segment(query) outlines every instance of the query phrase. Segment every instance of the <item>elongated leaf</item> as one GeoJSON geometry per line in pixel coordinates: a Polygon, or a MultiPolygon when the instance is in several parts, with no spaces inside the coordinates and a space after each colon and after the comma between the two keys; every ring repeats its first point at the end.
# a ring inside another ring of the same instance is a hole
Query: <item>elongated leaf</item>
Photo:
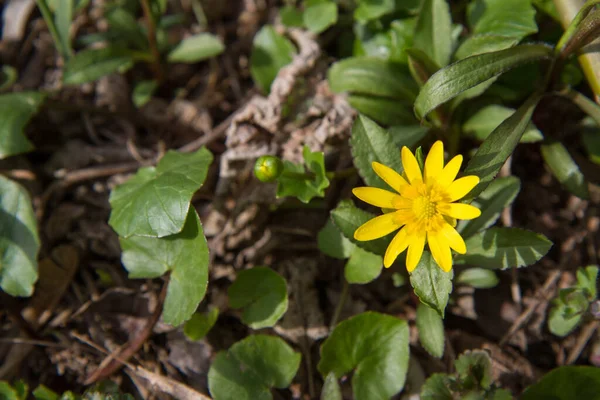
{"type": "MultiPolygon", "coordinates": [[[[504,106],[494,104],[483,108],[469,118],[463,125],[463,132],[483,142],[501,123],[512,115],[515,110],[504,106]]],[[[521,138],[520,143],[533,143],[543,140],[543,135],[531,122],[527,127],[521,138]]]]}
{"type": "Polygon", "coordinates": [[[452,283],[453,271],[445,272],[437,265],[429,251],[424,251],[420,261],[416,268],[410,275],[410,279],[411,285],[422,303],[433,309],[443,318],[450,293],[452,292],[452,283]]]}
{"type": "Polygon", "coordinates": [[[476,175],[480,177],[480,182],[465,198],[466,201],[477,197],[490,183],[501,169],[506,160],[512,153],[519,142],[529,123],[534,110],[539,100],[539,96],[534,94],[510,117],[501,123],[487,138],[482,144],[468,164],[464,174],[467,175],[476,175]]]}
{"type": "Polygon", "coordinates": [[[452,50],[453,45],[452,36],[452,22],[449,8],[446,0],[424,0],[418,16],[414,34],[414,46],[424,52],[440,66],[444,66],[448,64],[452,50]]]}
{"type": "Polygon", "coordinates": [[[399,149],[405,146],[410,148],[414,148],[422,139],[426,137],[429,132],[429,128],[419,125],[401,125],[399,126],[391,126],[388,130],[395,144],[399,149]]]}
{"type": "Polygon", "coordinates": [[[37,92],[21,92],[0,95],[0,159],[32,150],[33,146],[24,134],[24,129],[30,120],[38,111],[45,98],[44,94],[37,92]]]}
{"type": "Polygon", "coordinates": [[[336,227],[331,219],[328,219],[326,224],[319,232],[317,236],[317,242],[320,251],[329,256],[334,258],[341,259],[349,258],[355,246],[352,242],[345,237],[340,230],[336,227]]]}
{"type": "Polygon", "coordinates": [[[272,26],[266,25],[257,33],[254,39],[252,52],[250,60],[250,71],[253,79],[259,88],[265,93],[269,93],[271,84],[275,78],[280,69],[291,62],[296,51],[294,46],[291,41],[277,33],[272,26]]]}
{"type": "Polygon", "coordinates": [[[239,273],[236,279],[229,289],[228,293],[230,306],[234,309],[244,308],[242,316],[242,321],[247,325],[254,329],[258,329],[274,326],[286,311],[288,306],[287,287],[285,279],[277,273],[269,268],[263,267],[256,267],[251,269],[245,270],[239,273]]]}
{"type": "Polygon", "coordinates": [[[495,272],[491,270],[482,268],[470,268],[461,272],[458,276],[456,282],[459,283],[468,285],[478,289],[482,289],[495,287],[498,284],[499,280],[495,272]]]}
{"type": "Polygon", "coordinates": [[[119,238],[122,250],[122,263],[128,271],[130,278],[152,278],[160,276],[171,270],[163,312],[163,318],[165,322],[174,326],[178,326],[190,318],[205,295],[208,279],[208,271],[209,257],[207,244],[199,218],[192,206],[188,212],[183,229],[179,233],[163,238],[132,236],[128,238],[119,238]]]}
{"type": "Polygon", "coordinates": [[[119,36],[120,39],[126,41],[139,50],[146,50],[149,46],[147,37],[133,14],[124,7],[115,6],[106,12],[105,11],[105,16],[110,26],[109,30],[119,36]]]}
{"type": "Polygon", "coordinates": [[[475,266],[493,269],[504,269],[512,267],[521,267],[534,264],[546,254],[552,246],[552,242],[548,240],[545,236],[529,231],[517,228],[500,228],[496,227],[487,230],[473,236],[466,240],[467,253],[463,255],[457,255],[455,259],[455,263],[463,263],[475,266]]]}
{"type": "Polygon", "coordinates": [[[459,232],[463,238],[467,238],[482,230],[491,226],[495,223],[501,214],[504,208],[508,206],[512,203],[519,192],[521,187],[520,180],[516,177],[511,176],[494,179],[490,184],[472,203],[481,210],[481,216],[475,219],[461,222],[458,227],[459,232]]]}
{"type": "Polygon", "coordinates": [[[54,18],[59,39],[61,43],[61,46],[65,51],[68,59],[72,53],[70,34],[70,28],[73,16],[74,0],[58,0],[56,6],[54,18]]]}
{"type": "Polygon", "coordinates": [[[135,85],[132,94],[132,101],[136,107],[141,107],[147,103],[151,98],[158,86],[158,81],[148,80],[150,81],[142,81],[135,85]]]}
{"type": "Polygon", "coordinates": [[[325,379],[324,385],[321,393],[320,400],[343,400],[340,387],[337,379],[334,373],[330,372],[325,379]]]}
{"type": "Polygon", "coordinates": [[[383,260],[382,256],[374,254],[357,247],[355,247],[345,267],[344,274],[348,283],[357,284],[365,284],[371,282],[379,276],[383,267],[383,260]]]}
{"type": "Polygon", "coordinates": [[[373,121],[367,117],[360,115],[355,121],[352,130],[352,135],[350,141],[351,149],[355,165],[361,176],[369,186],[379,187],[388,190],[392,190],[383,180],[376,175],[372,167],[372,162],[376,161],[389,167],[401,174],[403,170],[400,153],[393,140],[389,132],[379,126],[373,121]]]}
{"type": "Polygon", "coordinates": [[[201,33],[187,38],[182,41],[168,53],[167,60],[170,62],[193,63],[201,61],[215,56],[223,52],[225,48],[220,38],[214,35],[207,33],[201,33]]]}
{"type": "Polygon", "coordinates": [[[560,400],[583,399],[598,399],[598,393],[600,393],[600,368],[589,366],[562,366],[548,373],[539,381],[525,390],[521,396],[521,400],[530,400],[547,399],[560,400]]]}
{"type": "Polygon", "coordinates": [[[301,354],[296,352],[279,337],[263,335],[252,335],[236,343],[227,350],[218,353],[208,373],[208,384],[213,400],[272,400],[270,388],[274,387],[283,389],[289,386],[299,367],[301,359],[301,354]]]}
{"type": "Polygon", "coordinates": [[[552,173],[566,189],[575,195],[583,199],[589,198],[588,186],[586,181],[578,166],[570,155],[567,149],[558,141],[544,143],[541,147],[541,153],[544,160],[552,173]]]}
{"type": "Polygon", "coordinates": [[[160,160],[156,167],[141,168],[134,177],[113,190],[109,199],[112,209],[109,221],[110,226],[121,236],[126,238],[133,235],[161,237],[180,232],[186,219],[192,195],[203,184],[213,158],[211,153],[204,147],[194,153],[186,154],[170,151],[160,160]]]}
{"type": "Polygon", "coordinates": [[[13,296],[31,296],[36,281],[38,277],[38,268],[37,257],[40,245],[40,241],[37,231],[37,222],[28,193],[21,185],[0,175],[0,287],[7,293],[13,296]]]}
{"type": "Polygon", "coordinates": [[[425,350],[434,357],[439,358],[443,356],[445,344],[443,320],[437,312],[437,311],[422,303],[418,304],[416,318],[416,323],[419,334],[419,341],[425,350]]]}
{"type": "Polygon", "coordinates": [[[431,77],[422,88],[415,102],[415,112],[418,118],[423,119],[427,114],[440,105],[455,97],[462,92],[494,77],[499,75],[508,70],[524,63],[550,58],[552,54],[552,49],[544,45],[523,45],[508,49],[469,57],[454,63],[440,70],[431,77]]]}
{"type": "Polygon", "coordinates": [[[104,48],[83,50],[75,55],[66,63],[63,73],[63,83],[66,85],[76,85],[93,81],[98,79],[106,75],[116,72],[123,73],[132,67],[134,62],[133,57],[130,51],[120,47],[109,46],[104,48]]]}
{"type": "Polygon", "coordinates": [[[387,400],[403,389],[408,367],[409,354],[408,327],[406,322],[391,316],[372,312],[366,312],[339,323],[321,347],[321,359],[318,365],[319,372],[326,377],[332,371],[338,378],[354,370],[352,386],[355,399],[387,400]]]}
{"type": "Polygon", "coordinates": [[[303,15],[303,21],[308,30],[317,34],[323,32],[332,25],[336,23],[338,15],[337,4],[331,0],[305,0],[305,9],[303,15]]]}
{"type": "Polygon", "coordinates": [[[408,106],[400,104],[398,100],[377,96],[357,94],[352,94],[348,96],[348,103],[360,113],[365,115],[384,125],[404,125],[417,123],[416,119],[408,106]]]}

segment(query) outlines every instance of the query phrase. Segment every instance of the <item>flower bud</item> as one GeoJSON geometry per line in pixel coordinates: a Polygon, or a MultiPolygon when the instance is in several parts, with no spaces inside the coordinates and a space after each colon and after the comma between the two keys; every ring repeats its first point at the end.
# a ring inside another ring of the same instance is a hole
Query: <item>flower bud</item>
{"type": "Polygon", "coordinates": [[[280,159],[274,156],[266,155],[267,156],[262,156],[257,159],[254,168],[254,174],[260,181],[265,182],[271,182],[277,179],[282,172],[284,168],[283,163],[280,159]]]}

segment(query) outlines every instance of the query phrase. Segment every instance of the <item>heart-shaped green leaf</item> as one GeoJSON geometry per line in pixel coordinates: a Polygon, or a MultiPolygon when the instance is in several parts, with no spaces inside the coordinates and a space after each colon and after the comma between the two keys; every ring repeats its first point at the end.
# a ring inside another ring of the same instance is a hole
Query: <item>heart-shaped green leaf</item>
{"type": "Polygon", "coordinates": [[[573,194],[583,199],[589,198],[588,185],[583,175],[578,166],[562,143],[555,141],[549,141],[541,145],[541,153],[544,160],[552,173],[561,183],[568,190],[573,194]]]}
{"type": "Polygon", "coordinates": [[[548,328],[552,334],[561,337],[565,337],[570,333],[580,324],[582,317],[582,313],[572,313],[574,306],[568,301],[569,295],[565,295],[554,298],[548,317],[548,328]]]}
{"type": "Polygon", "coordinates": [[[170,62],[194,63],[213,57],[222,53],[225,48],[220,38],[214,35],[207,33],[201,33],[189,37],[183,40],[168,53],[167,60],[170,62]]]}
{"type": "Polygon", "coordinates": [[[432,308],[443,318],[450,293],[452,292],[452,283],[453,271],[445,272],[440,268],[434,260],[429,251],[424,251],[422,256],[417,266],[410,275],[410,279],[411,285],[422,303],[432,308]]]}
{"type": "Polygon", "coordinates": [[[286,161],[284,163],[284,171],[278,179],[277,193],[276,194],[278,198],[288,196],[292,196],[296,197],[302,202],[307,203],[315,197],[324,197],[326,188],[329,187],[329,180],[326,175],[323,152],[311,152],[308,146],[305,146],[303,150],[303,156],[305,164],[308,170],[315,175],[311,178],[299,178],[294,175],[301,175],[306,173],[304,165],[296,164],[286,161]],[[290,172],[293,175],[285,175],[290,172]]]}
{"type": "Polygon", "coordinates": [[[465,284],[478,289],[482,289],[495,287],[498,284],[499,280],[495,272],[491,270],[482,268],[468,268],[460,273],[457,278],[456,282],[461,284],[465,284]]]}
{"type": "Polygon", "coordinates": [[[344,274],[348,283],[355,284],[366,284],[376,279],[381,273],[383,265],[383,258],[379,255],[374,254],[364,250],[355,246],[345,267],[344,274]]]}
{"type": "Polygon", "coordinates": [[[317,239],[319,250],[332,258],[343,259],[349,258],[355,246],[352,242],[343,235],[340,230],[336,227],[331,219],[328,219],[324,227],[318,232],[317,239]]]}
{"type": "Polygon", "coordinates": [[[156,167],[141,168],[135,176],[113,190],[109,198],[112,209],[109,221],[110,226],[121,236],[126,238],[133,235],[144,236],[162,237],[180,232],[185,222],[193,193],[201,187],[206,177],[209,166],[213,158],[211,153],[204,147],[194,153],[186,154],[169,150],[156,167]]]}
{"type": "Polygon", "coordinates": [[[452,23],[449,6],[446,0],[424,0],[417,18],[414,34],[414,46],[425,53],[440,66],[444,66],[448,64],[453,47],[452,23]]]}
{"type": "Polygon", "coordinates": [[[209,260],[208,247],[198,215],[194,209],[190,207],[182,231],[176,234],[161,238],[134,236],[127,238],[119,237],[122,250],[122,263],[128,271],[130,278],[152,278],[160,276],[167,272],[171,271],[163,312],[163,318],[166,323],[177,326],[190,318],[205,295],[208,279],[208,268],[209,260]]]}
{"type": "Polygon", "coordinates": [[[327,376],[330,372],[334,372],[337,378],[354,370],[352,381],[353,394],[355,399],[387,400],[402,390],[408,369],[409,347],[408,326],[406,322],[391,316],[372,312],[366,312],[339,323],[321,347],[321,359],[318,365],[318,370],[323,376],[327,376]]]}
{"type": "Polygon", "coordinates": [[[296,51],[296,49],[291,41],[276,32],[273,26],[267,25],[259,30],[254,39],[252,52],[250,60],[250,71],[253,79],[259,88],[265,93],[269,93],[271,84],[275,78],[280,69],[291,62],[296,51]]]}
{"type": "Polygon", "coordinates": [[[598,393],[600,393],[600,368],[589,366],[562,366],[548,373],[539,381],[525,390],[521,396],[521,400],[530,400],[547,399],[560,400],[583,399],[598,399],[598,393]]]}
{"type": "Polygon", "coordinates": [[[184,328],[184,333],[189,340],[196,341],[201,340],[209,332],[216,322],[218,318],[219,313],[219,309],[216,307],[205,313],[194,313],[190,319],[185,323],[184,328]]]}
{"type": "Polygon", "coordinates": [[[466,240],[467,253],[463,255],[460,254],[455,257],[455,262],[461,264],[467,264],[490,269],[506,269],[512,267],[521,267],[534,264],[546,254],[552,246],[552,242],[543,235],[522,229],[516,228],[499,228],[497,227],[486,230],[471,237],[466,240]]]}
{"type": "Polygon", "coordinates": [[[443,321],[437,311],[422,303],[418,304],[416,318],[416,323],[419,334],[419,340],[423,347],[428,353],[437,358],[441,358],[443,356],[445,344],[444,329],[443,321]]]}
{"type": "Polygon", "coordinates": [[[45,98],[44,94],[37,92],[21,92],[19,93],[10,93],[0,95],[0,159],[32,150],[33,146],[24,134],[24,129],[30,120],[37,112],[45,98]]]}
{"type": "Polygon", "coordinates": [[[38,277],[37,255],[40,247],[40,242],[37,230],[37,222],[28,192],[21,185],[0,175],[0,287],[7,293],[13,296],[31,296],[38,277]]]}
{"type": "Polygon", "coordinates": [[[74,55],[65,65],[63,73],[63,83],[66,85],[76,85],[94,81],[106,75],[117,72],[123,73],[130,69],[134,63],[134,59],[130,50],[117,46],[108,46],[103,48],[84,50],[74,55]]]}
{"type": "Polygon", "coordinates": [[[331,0],[304,0],[305,9],[303,15],[303,22],[308,30],[316,34],[323,32],[332,25],[336,23],[338,16],[337,4],[331,0]]]}
{"type": "Polygon", "coordinates": [[[254,329],[258,329],[274,326],[286,311],[288,306],[287,287],[286,280],[270,268],[262,267],[257,267],[240,272],[228,291],[229,301],[231,308],[235,309],[244,308],[242,316],[242,321],[247,325],[254,329]]]}
{"type": "Polygon", "coordinates": [[[208,373],[208,384],[213,400],[272,400],[271,388],[285,388],[289,386],[299,367],[301,359],[301,354],[296,352],[279,337],[263,335],[252,335],[236,343],[227,350],[218,353],[208,373]]]}

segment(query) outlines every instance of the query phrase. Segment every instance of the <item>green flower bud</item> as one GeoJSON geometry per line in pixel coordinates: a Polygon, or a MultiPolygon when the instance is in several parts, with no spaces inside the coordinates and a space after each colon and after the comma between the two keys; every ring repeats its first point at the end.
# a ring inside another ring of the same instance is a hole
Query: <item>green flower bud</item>
{"type": "Polygon", "coordinates": [[[262,156],[257,159],[254,168],[254,174],[260,181],[265,182],[271,182],[275,180],[280,176],[284,169],[283,162],[279,158],[269,155],[265,155],[267,156],[262,156]]]}

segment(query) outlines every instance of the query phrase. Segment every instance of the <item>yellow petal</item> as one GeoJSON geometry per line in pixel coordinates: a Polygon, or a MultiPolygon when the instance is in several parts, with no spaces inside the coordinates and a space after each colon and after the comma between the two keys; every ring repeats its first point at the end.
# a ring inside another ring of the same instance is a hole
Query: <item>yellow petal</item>
{"type": "Polygon", "coordinates": [[[432,180],[436,180],[443,170],[444,165],[444,152],[443,143],[439,140],[434,143],[429,152],[425,161],[425,170],[424,168],[425,180],[427,182],[431,182],[432,180]]]}
{"type": "Polygon", "coordinates": [[[481,215],[481,211],[477,208],[471,205],[459,203],[446,203],[442,204],[438,204],[437,209],[440,213],[444,214],[453,218],[467,220],[473,219],[478,217],[481,215]]]}
{"type": "Polygon", "coordinates": [[[466,254],[466,245],[462,237],[452,226],[448,224],[444,224],[440,230],[440,234],[452,249],[461,254],[466,254]]]}
{"type": "Polygon", "coordinates": [[[360,226],[354,233],[354,239],[361,241],[366,241],[380,238],[400,228],[403,224],[400,222],[396,212],[382,215],[372,219],[360,226]]]}
{"type": "Polygon", "coordinates": [[[402,162],[404,170],[409,182],[412,183],[418,180],[423,180],[421,170],[415,156],[405,145],[402,149],[401,154],[402,162]]]}
{"type": "Polygon", "coordinates": [[[400,195],[382,189],[370,187],[357,187],[352,190],[353,194],[360,199],[365,202],[374,206],[382,208],[396,208],[395,204],[404,202],[400,195]]]}
{"type": "Polygon", "coordinates": [[[457,155],[448,162],[437,179],[438,184],[443,188],[447,187],[453,182],[457,175],[460,169],[463,159],[462,155],[457,155]]]}
{"type": "Polygon", "coordinates": [[[433,257],[436,262],[440,267],[440,268],[446,272],[449,272],[452,268],[452,257],[450,249],[444,238],[437,235],[433,235],[427,234],[427,241],[433,257]]]}
{"type": "Polygon", "coordinates": [[[479,176],[471,175],[460,178],[456,180],[447,188],[447,192],[450,197],[450,201],[454,201],[458,200],[462,198],[470,192],[480,181],[479,176]]]}
{"type": "Polygon", "coordinates": [[[414,236],[410,236],[410,241],[407,254],[406,265],[408,272],[412,272],[418,264],[421,258],[423,253],[426,235],[425,232],[418,232],[414,236]]]}
{"type": "Polygon", "coordinates": [[[384,266],[388,269],[390,267],[398,256],[400,254],[408,247],[409,242],[407,233],[407,229],[402,228],[394,237],[387,249],[384,258],[384,266]]]}
{"type": "Polygon", "coordinates": [[[408,185],[408,183],[402,176],[392,169],[380,163],[376,162],[372,162],[372,167],[375,173],[391,187],[399,193],[402,193],[402,188],[408,185]]]}

